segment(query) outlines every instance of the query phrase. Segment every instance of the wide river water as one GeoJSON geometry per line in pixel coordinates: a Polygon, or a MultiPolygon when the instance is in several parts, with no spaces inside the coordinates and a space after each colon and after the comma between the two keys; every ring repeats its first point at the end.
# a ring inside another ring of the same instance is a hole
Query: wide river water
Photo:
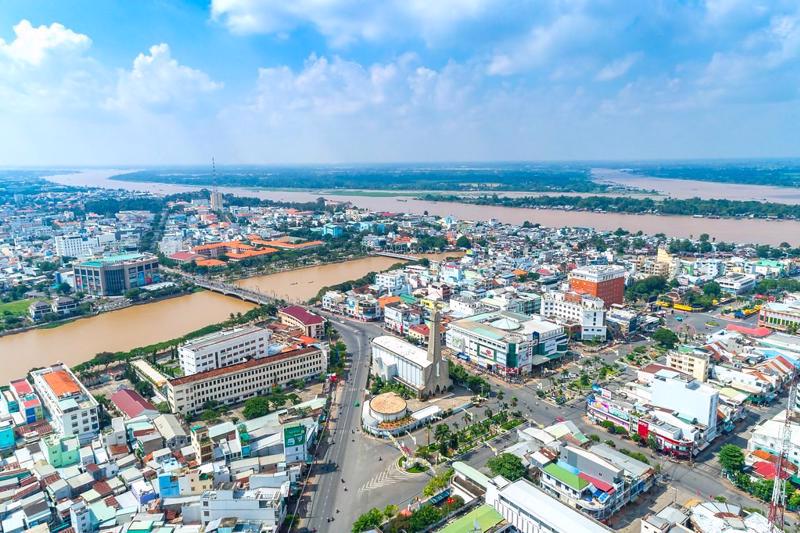
{"type": "MultiPolygon", "coordinates": [[[[178,337],[207,325],[223,321],[232,313],[245,312],[255,306],[250,303],[208,291],[196,293],[127,308],[73,321],[54,328],[42,328],[0,337],[0,384],[25,375],[30,369],[60,361],[72,365],[89,359],[101,351],[124,351],[178,337]]],[[[376,256],[339,263],[328,264],[244,279],[237,283],[295,302],[306,301],[317,294],[320,288],[359,278],[372,271],[384,270],[402,260],[376,256]]],[[[431,259],[441,258],[443,254],[425,254],[431,259]]]]}
{"type": "MultiPolygon", "coordinates": [[[[648,234],[663,233],[667,236],[685,238],[706,233],[720,241],[777,245],[785,241],[794,246],[800,245],[800,221],[783,221],[759,219],[699,219],[683,216],[667,216],[565,211],[549,209],[515,208],[417,200],[412,197],[369,196],[322,193],[314,191],[274,191],[257,189],[220,187],[223,192],[276,200],[307,202],[316,200],[322,194],[334,201],[350,202],[357,206],[377,211],[400,212],[445,216],[455,214],[461,219],[476,220],[496,219],[503,222],[520,224],[527,221],[550,227],[580,226],[608,230],[622,228],[632,232],[641,231],[648,234]]],[[[113,175],[123,171],[105,170],[94,170],[81,173],[53,176],[47,179],[63,184],[155,192],[165,194],[195,190],[202,187],[164,184],[128,182],[108,179],[113,175]]],[[[708,194],[693,195],[713,198],[724,197],[724,188],[731,187],[727,184],[692,182],[701,190],[708,190],[708,194]]],[[[767,187],[758,194],[751,190],[755,198],[774,196],[780,192],[788,195],[794,191],[774,191],[775,187],[767,187]]],[[[605,178],[611,180],[612,176],[606,173],[605,178]]]]}

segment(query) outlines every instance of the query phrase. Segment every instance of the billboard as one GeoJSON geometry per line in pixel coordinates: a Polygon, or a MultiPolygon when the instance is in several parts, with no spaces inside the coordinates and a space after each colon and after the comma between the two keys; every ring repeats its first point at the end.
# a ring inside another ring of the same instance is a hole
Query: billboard
{"type": "Polygon", "coordinates": [[[306,433],[304,425],[293,426],[284,428],[284,446],[287,447],[302,446],[305,442],[305,437],[306,433]]]}

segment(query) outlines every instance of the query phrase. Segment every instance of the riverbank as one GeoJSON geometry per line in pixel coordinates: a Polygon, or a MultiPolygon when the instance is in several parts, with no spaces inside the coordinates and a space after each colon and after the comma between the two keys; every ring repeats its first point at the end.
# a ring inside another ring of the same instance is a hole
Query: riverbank
{"type": "MultiPolygon", "coordinates": [[[[0,338],[0,383],[24,375],[32,368],[60,361],[72,366],[91,359],[99,352],[125,352],[141,346],[153,345],[180,337],[210,324],[218,323],[237,313],[247,313],[256,305],[209,291],[201,291],[136,305],[71,321],[54,328],[39,328],[0,338]]],[[[262,292],[275,293],[276,297],[291,302],[304,303],[316,294],[319,288],[362,277],[369,272],[384,270],[403,260],[379,256],[369,256],[361,259],[307,267],[239,280],[244,287],[261,287],[262,292]]],[[[440,254],[423,254],[435,258],[452,255],[457,256],[459,251],[440,254]]]]}
{"type": "Polygon", "coordinates": [[[55,329],[59,327],[79,320],[91,318],[107,313],[118,311],[139,305],[144,305],[156,303],[168,299],[182,297],[197,292],[198,288],[177,293],[150,299],[133,302],[128,300],[126,303],[111,308],[96,310],[88,314],[70,316],[61,319],[43,323],[33,324],[18,329],[0,331],[0,337],[17,334],[39,329],[55,329]]]}
{"type": "MultiPolygon", "coordinates": [[[[800,221],[703,219],[702,227],[698,226],[697,220],[689,216],[669,216],[584,212],[567,212],[555,209],[540,209],[509,207],[488,207],[465,203],[445,203],[419,200],[412,197],[335,196],[336,201],[376,211],[447,216],[457,213],[458,218],[470,220],[496,220],[507,223],[520,224],[526,221],[553,228],[570,227],[591,227],[601,231],[612,231],[620,227],[632,233],[639,231],[649,234],[662,233],[669,237],[684,238],[705,233],[718,241],[778,245],[794,235],[800,235],[800,221]]],[[[110,180],[115,171],[93,171],[91,175],[77,174],[54,176],[46,178],[61,184],[141,191],[163,194],[198,190],[202,187],[167,185],[110,180]]],[[[225,193],[283,201],[309,202],[317,199],[319,193],[254,190],[228,187],[219,187],[225,193]]]]}
{"type": "Polygon", "coordinates": [[[0,383],[26,375],[31,368],[44,366],[59,361],[72,366],[87,360],[104,351],[114,352],[130,350],[139,346],[147,345],[182,336],[201,327],[228,319],[231,313],[245,313],[256,305],[208,291],[201,291],[144,305],[135,305],[63,324],[56,328],[40,328],[0,338],[0,383]]]}

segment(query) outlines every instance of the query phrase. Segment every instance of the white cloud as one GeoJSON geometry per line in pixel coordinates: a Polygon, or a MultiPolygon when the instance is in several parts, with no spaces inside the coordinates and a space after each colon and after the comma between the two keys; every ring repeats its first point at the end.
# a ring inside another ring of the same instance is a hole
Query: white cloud
{"type": "Polygon", "coordinates": [[[58,23],[53,23],[49,26],[42,25],[34,28],[28,20],[24,19],[12,28],[16,36],[14,40],[9,43],[0,38],[0,54],[4,55],[14,61],[33,66],[39,66],[49,54],[78,51],[84,50],[90,46],[91,42],[88,36],[73,31],[58,23]]]}
{"type": "Polygon", "coordinates": [[[640,53],[631,53],[606,65],[596,74],[595,79],[599,81],[610,81],[625,75],[636,62],[641,58],[642,54],[640,53]]]}
{"type": "Polygon", "coordinates": [[[304,25],[310,25],[327,38],[333,46],[340,47],[359,41],[378,41],[385,38],[407,38],[419,35],[425,40],[434,39],[442,33],[446,33],[459,23],[474,19],[487,12],[498,0],[381,0],[366,3],[360,0],[295,0],[287,2],[268,0],[211,0],[211,18],[225,25],[231,31],[238,34],[250,34],[257,33],[282,35],[304,25]]]}
{"type": "Polygon", "coordinates": [[[588,41],[595,33],[597,26],[596,21],[579,11],[575,11],[558,15],[554,20],[533,26],[526,35],[503,44],[494,54],[488,66],[487,72],[492,75],[506,75],[517,74],[524,71],[539,68],[557,62],[572,48],[579,46],[588,41]]]}
{"type": "Polygon", "coordinates": [[[222,84],[214,81],[204,72],[181,64],[171,56],[171,52],[168,44],[162,43],[151,47],[148,54],[141,53],[134,59],[132,69],[120,72],[115,95],[106,102],[107,107],[119,109],[132,109],[149,108],[171,109],[188,107],[198,96],[221,89],[222,84]]]}

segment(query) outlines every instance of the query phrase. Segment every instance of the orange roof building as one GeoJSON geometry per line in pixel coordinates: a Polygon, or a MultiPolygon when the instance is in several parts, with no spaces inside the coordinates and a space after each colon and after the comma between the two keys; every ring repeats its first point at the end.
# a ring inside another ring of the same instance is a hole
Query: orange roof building
{"type": "Polygon", "coordinates": [[[248,244],[237,241],[229,241],[227,242],[220,242],[197,246],[193,248],[193,252],[208,257],[218,257],[219,255],[233,253],[241,253],[241,252],[254,249],[254,247],[248,244]]]}
{"type": "Polygon", "coordinates": [[[216,259],[204,259],[196,261],[197,266],[210,267],[226,266],[226,262],[216,259]]]}
{"type": "Polygon", "coordinates": [[[262,248],[255,250],[245,250],[241,252],[230,252],[226,254],[229,259],[233,261],[237,261],[249,258],[266,255],[278,252],[278,250],[274,248],[262,248]]]}
{"type": "Polygon", "coordinates": [[[43,377],[44,380],[56,396],[60,398],[66,396],[71,396],[80,393],[81,391],[79,384],[64,370],[58,370],[45,374],[43,377]]]}
{"type": "Polygon", "coordinates": [[[401,298],[398,296],[385,296],[378,298],[378,302],[381,308],[385,308],[388,305],[395,303],[402,302],[401,298]]]}
{"type": "Polygon", "coordinates": [[[325,243],[319,240],[311,241],[307,241],[299,243],[293,243],[281,240],[265,240],[255,238],[250,241],[255,245],[260,246],[264,246],[282,249],[288,249],[295,250],[312,248],[323,245],[325,243]]]}

